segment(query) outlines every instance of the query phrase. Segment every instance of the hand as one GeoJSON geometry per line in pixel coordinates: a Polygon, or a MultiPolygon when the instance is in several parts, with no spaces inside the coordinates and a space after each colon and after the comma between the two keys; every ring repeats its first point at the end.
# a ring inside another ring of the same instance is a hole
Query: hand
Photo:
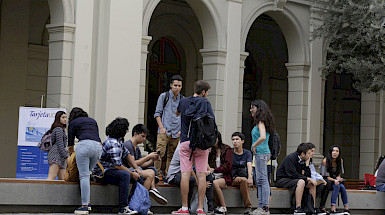
{"type": "Polygon", "coordinates": [[[214,169],[209,167],[208,171],[211,173],[214,173],[214,169]]]}
{"type": "Polygon", "coordinates": [[[324,179],[322,183],[323,183],[326,187],[327,183],[324,179]]]}
{"type": "Polygon", "coordinates": [[[248,186],[251,187],[253,186],[253,181],[252,177],[249,177],[248,180],[248,186]]]}
{"type": "Polygon", "coordinates": [[[179,137],[181,133],[181,131],[179,131],[176,136],[179,137]]]}
{"type": "Polygon", "coordinates": [[[309,181],[313,186],[317,186],[317,182],[314,180],[310,178],[309,181]]]}
{"type": "Polygon", "coordinates": [[[253,147],[252,150],[253,154],[256,154],[256,147],[253,147]]]}
{"type": "Polygon", "coordinates": [[[159,154],[158,156],[157,152],[151,152],[151,153],[147,155],[148,157],[149,155],[150,159],[155,160],[159,159],[159,154]]]}
{"type": "Polygon", "coordinates": [[[339,185],[341,183],[337,180],[335,180],[334,183],[335,185],[339,185]]]}
{"type": "Polygon", "coordinates": [[[212,183],[208,181],[206,181],[206,187],[207,189],[211,187],[212,183]]]}
{"type": "Polygon", "coordinates": [[[160,134],[165,134],[167,131],[164,127],[160,127],[160,134]]]}
{"type": "Polygon", "coordinates": [[[141,176],[143,176],[143,173],[141,169],[139,168],[138,168],[133,171],[137,173],[141,176]]]}
{"type": "Polygon", "coordinates": [[[132,171],[131,176],[135,181],[139,181],[137,180],[141,177],[140,176],[137,172],[133,172],[132,171]]]}

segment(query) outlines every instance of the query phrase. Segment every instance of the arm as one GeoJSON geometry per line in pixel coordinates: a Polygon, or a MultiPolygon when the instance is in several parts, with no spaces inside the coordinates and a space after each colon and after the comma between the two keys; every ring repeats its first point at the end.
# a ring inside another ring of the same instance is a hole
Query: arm
{"type": "Polygon", "coordinates": [[[73,123],[70,123],[68,129],[68,151],[70,156],[74,151],[74,142],[75,138],[74,129],[73,123]]]}
{"type": "Polygon", "coordinates": [[[164,101],[165,93],[162,93],[159,97],[157,103],[155,112],[154,116],[156,120],[158,126],[160,130],[160,133],[166,133],[166,129],[164,128],[162,123],[161,118],[162,115],[164,110],[163,105],[164,107],[164,101]]]}
{"type": "Polygon", "coordinates": [[[139,169],[137,163],[136,165],[135,159],[132,155],[128,153],[127,157],[126,158],[129,164],[135,169],[139,169]]]}
{"type": "Polygon", "coordinates": [[[247,162],[248,176],[248,184],[249,186],[253,186],[253,182],[252,169],[252,162],[247,162]]]}
{"type": "Polygon", "coordinates": [[[59,154],[62,159],[66,159],[68,156],[68,155],[64,141],[64,132],[61,128],[57,129],[56,128],[54,129],[55,135],[55,144],[57,145],[59,154]]]}
{"type": "Polygon", "coordinates": [[[309,179],[305,176],[297,172],[296,164],[295,162],[297,161],[293,161],[291,158],[287,163],[287,165],[285,169],[286,174],[289,178],[294,179],[300,179],[307,180],[309,179]]]}
{"type": "Polygon", "coordinates": [[[135,161],[137,165],[142,167],[144,168],[150,166],[153,162],[154,160],[158,158],[158,154],[155,152],[153,152],[151,153],[146,156],[135,161]]]}
{"type": "Polygon", "coordinates": [[[228,148],[225,153],[225,163],[220,166],[221,167],[214,168],[214,172],[223,173],[231,173],[232,171],[232,165],[233,153],[231,149],[232,148],[228,148]]]}
{"type": "Polygon", "coordinates": [[[254,144],[253,142],[252,149],[255,154],[256,152],[256,147],[258,146],[266,140],[266,129],[264,123],[260,121],[257,125],[260,132],[260,136],[254,144]]]}
{"type": "Polygon", "coordinates": [[[139,179],[140,175],[138,173],[130,171],[128,168],[123,165],[119,165],[121,166],[114,166],[115,169],[120,170],[128,171],[134,180],[137,181],[139,179]]]}
{"type": "Polygon", "coordinates": [[[156,117],[156,121],[160,130],[160,133],[163,134],[167,132],[167,131],[164,127],[162,123],[161,118],[162,117],[158,116],[156,117]]]}

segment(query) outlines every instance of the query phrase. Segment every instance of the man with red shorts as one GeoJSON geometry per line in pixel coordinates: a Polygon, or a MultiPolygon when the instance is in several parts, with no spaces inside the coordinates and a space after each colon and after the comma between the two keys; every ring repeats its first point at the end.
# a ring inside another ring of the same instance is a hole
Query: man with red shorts
{"type": "Polygon", "coordinates": [[[208,164],[208,157],[209,151],[196,148],[191,155],[192,149],[189,147],[190,141],[188,134],[193,132],[189,131],[190,123],[193,118],[196,119],[203,115],[210,114],[214,119],[215,117],[210,103],[206,98],[210,90],[210,86],[206,81],[200,80],[194,83],[194,95],[190,97],[186,97],[181,100],[175,114],[181,115],[181,124],[180,147],[179,156],[180,154],[180,164],[182,176],[180,186],[182,201],[182,207],[177,211],[172,212],[172,214],[182,214],[184,215],[189,214],[188,205],[189,181],[191,175],[193,163],[194,161],[198,182],[198,202],[197,215],[206,215],[203,211],[203,202],[206,190],[206,175],[208,164]]]}

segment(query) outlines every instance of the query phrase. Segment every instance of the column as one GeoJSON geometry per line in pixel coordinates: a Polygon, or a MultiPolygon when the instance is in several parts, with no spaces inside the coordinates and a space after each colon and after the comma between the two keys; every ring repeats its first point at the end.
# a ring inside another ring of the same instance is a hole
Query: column
{"type": "Polygon", "coordinates": [[[92,94],[94,93],[94,80],[92,68],[93,41],[94,9],[94,0],[83,0],[81,1],[76,1],[76,25],[74,45],[77,48],[74,50],[73,67],[71,106],[74,107],[80,107],[90,114],[92,116],[94,112],[94,107],[89,105],[93,100],[92,94]]]}
{"type": "Polygon", "coordinates": [[[240,65],[239,78],[239,82],[238,101],[238,118],[237,127],[237,131],[241,132],[242,130],[242,123],[243,105],[243,81],[244,77],[245,61],[246,59],[249,55],[249,53],[245,52],[241,52],[240,55],[240,65]]]}
{"type": "Polygon", "coordinates": [[[298,145],[303,142],[307,141],[308,137],[308,128],[307,124],[308,116],[308,112],[309,104],[308,106],[309,80],[309,75],[310,65],[303,63],[287,63],[286,66],[288,70],[288,115],[287,138],[287,152],[288,154],[296,150],[298,145]]]}
{"type": "Polygon", "coordinates": [[[360,162],[359,177],[363,179],[365,173],[374,173],[374,167],[378,157],[379,147],[379,138],[380,116],[380,94],[370,93],[372,94],[361,94],[361,114],[360,137],[360,162]]]}
{"type": "Polygon", "coordinates": [[[140,123],[144,124],[145,120],[145,112],[146,107],[145,102],[146,102],[145,98],[147,97],[146,92],[147,94],[146,87],[147,83],[146,82],[147,67],[148,65],[147,61],[148,53],[148,46],[153,37],[150,36],[142,36],[141,53],[141,58],[140,79],[140,89],[139,106],[139,110],[138,123],[140,123]]]}
{"type": "Polygon", "coordinates": [[[71,105],[71,96],[72,62],[73,46],[74,38],[75,24],[69,23],[54,23],[52,24],[48,24],[46,27],[49,33],[49,55],[48,66],[47,89],[47,107],[63,107],[70,111],[71,105]]]}

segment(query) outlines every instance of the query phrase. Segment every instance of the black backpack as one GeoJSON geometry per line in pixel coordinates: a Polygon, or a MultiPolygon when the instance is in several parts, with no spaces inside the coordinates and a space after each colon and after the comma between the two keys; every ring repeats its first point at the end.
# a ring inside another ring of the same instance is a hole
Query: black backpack
{"type": "Polygon", "coordinates": [[[268,143],[271,154],[271,155],[270,159],[273,160],[277,159],[278,156],[280,152],[281,147],[280,138],[280,137],[276,130],[270,134],[270,135],[268,143]]]}
{"type": "MultiPolygon", "coordinates": [[[[165,92],[166,94],[163,101],[163,110],[168,102],[170,93],[170,92],[168,91],[165,92]]],[[[180,99],[184,98],[184,96],[183,95],[179,93],[180,99]]]]}
{"type": "MultiPolygon", "coordinates": [[[[190,127],[188,136],[190,139],[190,143],[189,147],[193,149],[192,150],[191,154],[192,156],[193,151],[197,148],[204,150],[205,150],[214,146],[216,142],[217,138],[217,126],[214,119],[210,114],[206,114],[196,119],[192,119],[190,122],[190,127]]],[[[191,155],[190,158],[191,159],[191,155]]]]}

